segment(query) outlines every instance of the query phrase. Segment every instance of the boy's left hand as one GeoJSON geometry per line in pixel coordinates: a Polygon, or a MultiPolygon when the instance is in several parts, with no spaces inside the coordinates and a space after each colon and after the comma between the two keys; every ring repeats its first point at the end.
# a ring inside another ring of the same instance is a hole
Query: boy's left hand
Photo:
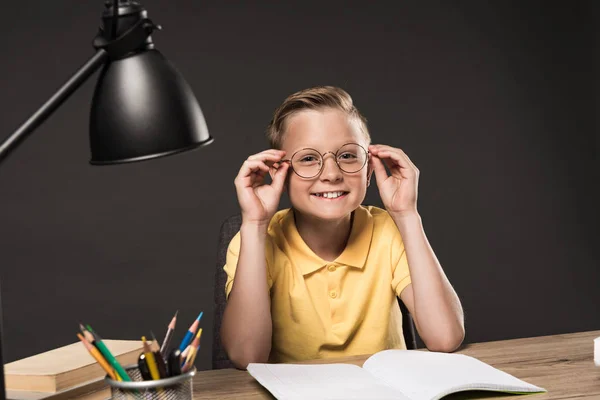
{"type": "Polygon", "coordinates": [[[371,167],[374,171],[380,196],[387,211],[394,216],[401,216],[417,213],[417,200],[419,171],[416,167],[402,150],[385,145],[370,145],[369,148],[371,155],[369,162],[371,167]],[[389,177],[383,163],[392,173],[389,177]]]}

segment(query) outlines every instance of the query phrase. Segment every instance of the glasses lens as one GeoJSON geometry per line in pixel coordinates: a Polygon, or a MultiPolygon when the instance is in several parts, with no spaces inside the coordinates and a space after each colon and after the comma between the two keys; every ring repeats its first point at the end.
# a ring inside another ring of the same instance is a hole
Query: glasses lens
{"type": "Polygon", "coordinates": [[[337,155],[337,160],[338,164],[343,171],[349,173],[354,173],[359,171],[363,168],[366,163],[367,159],[367,153],[364,148],[357,144],[347,144],[338,150],[337,155]]]}
{"type": "Polygon", "coordinates": [[[291,160],[292,167],[295,172],[302,177],[306,178],[310,178],[316,176],[320,171],[322,163],[322,159],[320,154],[316,150],[310,149],[303,149],[294,154],[291,160]]]}

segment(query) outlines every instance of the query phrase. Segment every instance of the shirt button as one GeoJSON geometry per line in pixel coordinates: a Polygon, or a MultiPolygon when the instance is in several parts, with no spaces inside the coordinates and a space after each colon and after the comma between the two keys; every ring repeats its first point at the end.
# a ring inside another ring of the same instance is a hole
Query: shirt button
{"type": "Polygon", "coordinates": [[[330,265],[329,264],[328,269],[330,272],[334,272],[336,270],[336,266],[334,265],[330,265]]]}
{"type": "Polygon", "coordinates": [[[337,296],[337,295],[336,291],[332,290],[329,294],[331,298],[336,298],[337,296]]]}

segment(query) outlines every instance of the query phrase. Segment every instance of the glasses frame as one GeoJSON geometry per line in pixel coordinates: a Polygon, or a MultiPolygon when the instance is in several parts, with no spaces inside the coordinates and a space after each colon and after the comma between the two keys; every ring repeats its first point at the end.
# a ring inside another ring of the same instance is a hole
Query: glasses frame
{"type": "Polygon", "coordinates": [[[293,153],[292,158],[280,160],[281,163],[288,162],[291,168],[298,177],[305,179],[310,179],[314,178],[318,176],[322,173],[325,163],[325,156],[330,153],[333,154],[335,163],[342,172],[348,174],[354,174],[360,172],[364,168],[368,161],[371,153],[361,145],[357,143],[353,142],[349,142],[344,144],[334,152],[330,151],[323,153],[321,153],[317,150],[313,148],[304,148],[300,149],[293,153]],[[309,177],[303,176],[298,173],[293,166],[292,160],[296,154],[300,152],[307,150],[312,150],[321,156],[321,164],[319,170],[316,174],[309,177]],[[344,147],[351,144],[359,147],[365,152],[367,156],[362,166],[356,171],[352,172],[348,172],[343,169],[340,165],[337,158],[339,151],[344,147]]]}

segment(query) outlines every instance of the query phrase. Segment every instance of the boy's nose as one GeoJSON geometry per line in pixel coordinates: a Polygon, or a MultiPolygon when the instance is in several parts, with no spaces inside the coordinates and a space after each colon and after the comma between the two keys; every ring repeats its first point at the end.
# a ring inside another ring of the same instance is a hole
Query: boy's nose
{"type": "Polygon", "coordinates": [[[342,179],[342,172],[339,168],[336,162],[334,157],[327,157],[329,156],[323,158],[323,169],[320,175],[320,179],[326,181],[330,181],[334,182],[342,179]]]}

